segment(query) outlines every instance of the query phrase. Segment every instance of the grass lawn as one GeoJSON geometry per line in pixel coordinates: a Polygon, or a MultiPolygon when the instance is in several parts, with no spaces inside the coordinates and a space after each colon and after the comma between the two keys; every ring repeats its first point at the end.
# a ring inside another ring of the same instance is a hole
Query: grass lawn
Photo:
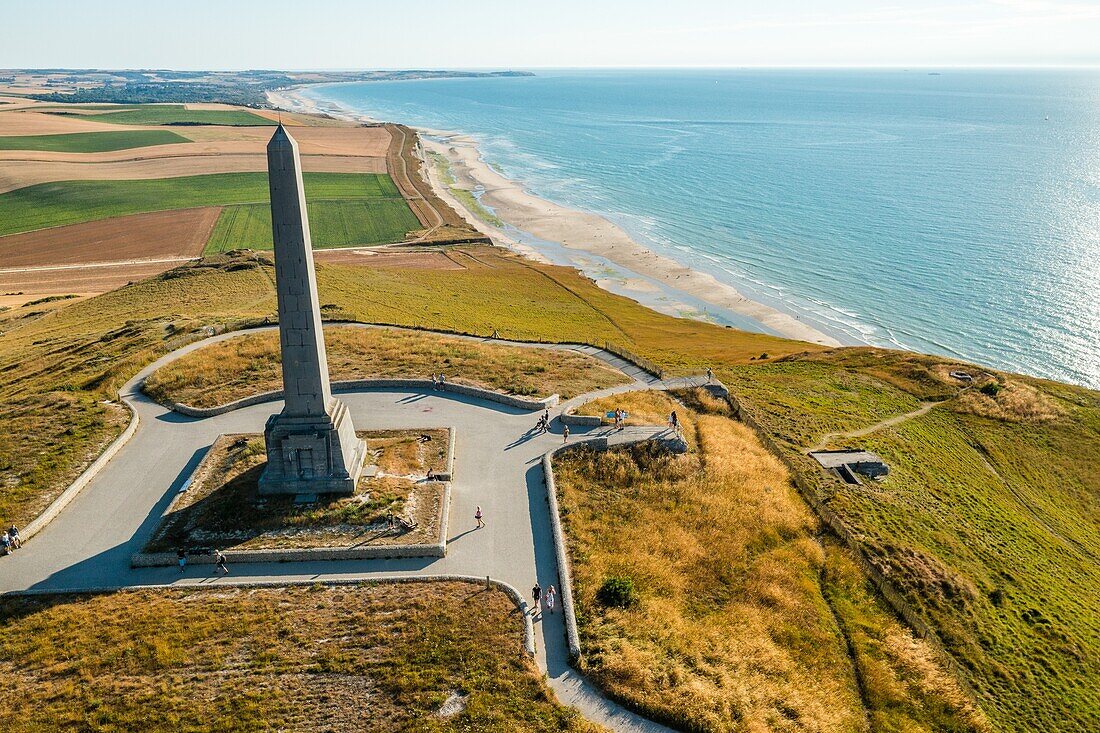
{"type": "MultiPolygon", "coordinates": [[[[442,372],[451,381],[515,394],[545,396],[557,393],[565,399],[584,392],[627,383],[629,378],[596,359],[576,352],[495,345],[425,333],[388,329],[329,327],[325,333],[330,375],[335,380],[392,377],[427,379],[430,374],[442,372]]],[[[277,331],[244,335],[200,349],[161,368],[147,379],[144,390],[155,399],[206,408],[251,395],[281,388],[281,365],[277,331]]]]}
{"type": "MultiPolygon", "coordinates": [[[[375,198],[353,201],[311,200],[307,205],[313,244],[317,248],[340,247],[389,243],[403,240],[407,233],[421,227],[404,198],[375,198]]],[[[268,204],[251,204],[225,207],[204,250],[206,255],[244,248],[259,250],[273,249],[270,208],[268,204]]]]}
{"type": "Polygon", "coordinates": [[[596,731],[574,713],[555,703],[532,662],[521,654],[522,620],[511,601],[502,593],[463,583],[240,589],[226,587],[197,590],[140,590],[101,595],[66,595],[0,599],[0,671],[5,679],[0,714],[18,730],[173,731],[472,731],[596,731]],[[470,696],[451,718],[437,715],[444,702],[454,694],[470,696]]]}
{"type": "Polygon", "coordinates": [[[449,432],[446,428],[411,431],[358,431],[368,446],[367,463],[378,467],[378,476],[361,479],[352,496],[321,496],[312,504],[296,504],[294,496],[259,497],[256,484],[267,462],[262,434],[219,436],[196,472],[195,481],[163,521],[146,547],[145,552],[169,552],[178,549],[259,549],[431,543],[438,541],[443,484],[424,481],[429,472],[445,471],[449,432]],[[385,519],[389,513],[417,524],[415,530],[396,532],[389,530],[385,519]]]}
{"type": "Polygon", "coordinates": [[[876,730],[982,730],[984,721],[949,677],[937,671],[929,650],[904,630],[856,580],[855,593],[831,583],[830,566],[844,561],[843,553],[819,541],[814,516],[798,496],[783,465],[762,447],[750,429],[728,417],[725,405],[700,389],[681,395],[689,407],[660,392],[630,407],[662,417],[676,408],[695,451],[676,457],[648,443],[604,453],[581,448],[554,459],[565,526],[572,560],[585,672],[611,695],[662,720],[690,730],[861,730],[869,716],[881,720],[876,730]],[[849,649],[845,627],[854,621],[832,599],[836,595],[855,606],[869,636],[895,638],[898,642],[876,660],[878,677],[870,681],[862,672],[872,662],[849,649]],[[600,591],[609,579],[630,579],[636,596],[622,607],[606,599],[600,591]]]}
{"type": "Polygon", "coordinates": [[[918,399],[949,398],[957,389],[942,379],[947,360],[863,349],[735,368],[721,374],[751,416],[802,466],[804,477],[861,540],[873,562],[884,570],[909,604],[935,628],[977,692],[992,722],[1003,731],[1078,731],[1100,726],[1100,617],[1097,613],[1100,573],[1100,395],[1088,390],[1022,377],[1000,374],[1001,391],[993,398],[973,389],[919,417],[857,440],[835,441],[867,448],[882,455],[892,470],[886,481],[855,487],[827,477],[794,447],[813,444],[826,433],[873,424],[887,415],[908,412],[918,399]]]}
{"type": "Polygon", "coordinates": [[[64,115],[95,122],[126,125],[204,125],[227,126],[275,126],[278,122],[241,110],[188,110],[182,105],[145,105],[123,106],[119,111],[103,112],[102,110],[116,108],[103,105],[86,107],[90,111],[94,110],[96,114],[80,114],[80,107],[57,108],[45,110],[53,114],[64,115]]]}
{"type": "Polygon", "coordinates": [[[95,153],[170,144],[191,142],[186,138],[168,130],[150,130],[144,131],[94,132],[47,135],[7,136],[0,137],[0,150],[17,150],[95,153]]]}
{"type": "MultiPolygon", "coordinates": [[[[109,180],[52,182],[25,187],[0,195],[0,236],[9,234],[139,213],[199,207],[255,203],[266,209],[269,196],[267,178],[265,173],[230,173],[143,180],[109,180]]],[[[379,237],[386,226],[391,241],[401,241],[407,232],[419,225],[387,174],[305,173],[304,181],[309,200],[326,202],[320,211],[324,218],[316,221],[315,244],[325,246],[331,237],[335,245],[344,244],[350,235],[369,231],[379,237]],[[373,203],[383,204],[378,210],[389,213],[377,223],[358,225],[349,232],[346,227],[349,220],[359,221],[374,210],[373,203]],[[365,205],[352,216],[346,207],[353,202],[365,205]]],[[[213,237],[216,241],[222,228],[220,220],[213,237]]],[[[223,234],[220,241],[228,241],[223,234]]]]}

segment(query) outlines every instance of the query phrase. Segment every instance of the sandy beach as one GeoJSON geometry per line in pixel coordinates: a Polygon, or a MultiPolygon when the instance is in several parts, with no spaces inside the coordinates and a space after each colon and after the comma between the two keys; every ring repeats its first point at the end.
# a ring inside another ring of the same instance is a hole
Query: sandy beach
{"type": "MultiPolygon", "coordinates": [[[[639,277],[628,277],[619,281],[621,288],[638,294],[648,305],[656,283],[710,305],[748,318],[783,336],[814,343],[837,346],[840,342],[794,316],[746,297],[734,287],[652,251],[635,241],[620,227],[601,216],[564,207],[531,194],[518,182],[501,175],[482,159],[476,140],[462,134],[439,130],[419,129],[425,151],[443,156],[448,162],[456,187],[477,192],[481,203],[492,210],[496,217],[518,230],[541,240],[558,243],[568,250],[600,257],[639,277]]],[[[530,256],[539,256],[536,248],[520,242],[467,209],[439,178],[439,171],[432,164],[429,168],[432,185],[444,200],[459,211],[475,226],[501,244],[530,256]]],[[[370,118],[327,105],[320,105],[292,89],[268,94],[272,104],[294,111],[343,117],[360,122],[378,122],[370,118]]],[[[680,314],[693,310],[677,303],[670,307],[680,314]]]]}

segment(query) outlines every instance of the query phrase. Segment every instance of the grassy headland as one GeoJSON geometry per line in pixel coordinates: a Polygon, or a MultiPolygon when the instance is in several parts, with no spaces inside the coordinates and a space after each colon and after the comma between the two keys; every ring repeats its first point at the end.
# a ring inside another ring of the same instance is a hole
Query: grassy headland
{"type": "Polygon", "coordinates": [[[1077,731],[1100,723],[1100,616],[1095,612],[1100,582],[1100,395],[1089,390],[1020,376],[994,374],[981,380],[999,385],[992,397],[975,388],[962,393],[946,374],[954,365],[944,359],[871,349],[853,349],[787,358],[722,372],[744,410],[792,461],[808,491],[825,500],[911,607],[936,630],[997,727],[1006,730],[1077,731]],[[837,438],[833,445],[857,445],[877,451],[892,468],[887,480],[853,487],[824,474],[801,451],[829,433],[854,430],[912,410],[921,400],[943,400],[930,412],[856,440],[837,438]]]}
{"type": "Polygon", "coordinates": [[[932,652],[905,630],[865,589],[860,571],[838,547],[819,539],[817,521],[795,491],[785,467],[760,444],[751,430],[728,417],[728,407],[700,390],[681,397],[692,409],[664,394],[645,393],[623,403],[638,419],[651,422],[676,409],[695,452],[676,457],[649,443],[604,453],[583,449],[561,455],[554,461],[573,566],[584,670],[609,694],[650,715],[689,731],[761,730],[983,730],[984,720],[951,678],[936,666],[932,652]],[[619,606],[608,601],[602,590],[609,579],[630,580],[635,596],[619,606]],[[859,645],[849,638],[858,626],[859,645]]]}
{"type": "MultiPolygon", "coordinates": [[[[440,267],[373,257],[369,268],[320,264],[317,271],[324,313],[331,319],[369,321],[529,340],[611,342],[658,362],[673,374],[710,368],[730,387],[744,414],[792,465],[798,482],[830,505],[919,612],[942,636],[995,728],[1014,731],[1090,729],[1100,720],[1096,560],[1087,554],[1099,545],[1100,395],[1085,389],[1009,375],[995,375],[1004,386],[994,397],[972,390],[922,416],[849,443],[871,446],[885,457],[893,472],[884,483],[852,489],[830,478],[801,453],[831,433],[857,430],[917,409],[922,401],[955,398],[959,388],[944,376],[950,360],[867,348],[834,350],[660,315],[598,288],[572,269],[531,263],[490,248],[451,249],[422,262],[444,262],[440,267]]],[[[0,313],[0,417],[8,438],[0,443],[0,518],[25,523],[116,435],[124,416],[101,401],[154,357],[201,336],[202,326],[254,323],[271,318],[276,310],[270,265],[243,255],[214,258],[47,314],[45,305],[0,313]]],[[[873,632],[855,621],[845,622],[854,647],[865,643],[885,655],[897,635],[873,632]]],[[[844,599],[832,599],[839,617],[844,599]]]]}
{"type": "MultiPolygon", "coordinates": [[[[584,392],[627,383],[630,379],[594,358],[579,353],[488,344],[438,335],[390,329],[330,328],[325,331],[330,375],[335,381],[383,377],[427,379],[428,375],[442,372],[449,381],[521,395],[546,396],[557,393],[565,399],[584,392]]],[[[203,407],[215,406],[254,394],[281,388],[281,362],[277,331],[246,335],[203,348],[159,369],[146,380],[145,391],[155,399],[203,407]]]]}
{"type": "Polygon", "coordinates": [[[253,731],[257,730],[426,731],[596,731],[593,727],[553,701],[533,665],[521,652],[522,620],[511,601],[502,593],[463,583],[405,585],[137,591],[91,596],[44,596],[0,599],[0,671],[5,679],[0,715],[25,730],[253,731]],[[438,715],[441,707],[454,694],[469,695],[450,717],[438,715]]]}

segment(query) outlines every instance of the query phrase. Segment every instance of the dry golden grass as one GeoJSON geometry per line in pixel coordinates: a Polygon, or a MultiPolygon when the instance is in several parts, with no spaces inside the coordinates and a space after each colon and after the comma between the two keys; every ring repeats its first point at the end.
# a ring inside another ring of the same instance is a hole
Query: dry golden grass
{"type": "Polygon", "coordinates": [[[1010,379],[1001,383],[1000,390],[995,396],[986,395],[976,388],[965,391],[951,406],[954,410],[992,419],[1018,423],[1036,423],[1047,422],[1061,417],[1065,412],[1052,398],[1026,383],[1010,379]]]}
{"type": "Polygon", "coordinates": [[[9,729],[23,731],[256,731],[260,730],[358,732],[421,731],[557,731],[594,732],[598,729],[554,701],[532,662],[521,653],[522,620],[511,601],[502,593],[463,583],[247,589],[148,590],[89,596],[46,596],[0,599],[0,715],[9,729]],[[464,709],[448,719],[437,714],[444,701],[455,692],[469,695],[464,709]]]}
{"type": "MultiPolygon", "coordinates": [[[[939,694],[930,686],[909,689],[889,700],[888,711],[865,697],[839,621],[822,590],[825,549],[815,538],[817,523],[795,491],[784,466],[763,448],[749,428],[721,415],[695,413],[682,405],[678,412],[699,446],[696,453],[674,458],[649,445],[603,453],[584,451],[562,455],[556,463],[568,538],[574,566],[585,670],[609,694],[658,718],[689,730],[722,731],[867,731],[869,715],[887,715],[904,730],[932,730],[921,709],[939,694]],[[595,593],[606,578],[630,576],[639,592],[639,604],[627,610],[602,606],[595,593]]],[[[633,402],[639,414],[666,414],[667,404],[654,397],[633,402]]],[[[874,602],[862,611],[878,629],[890,619],[874,602]]],[[[695,393],[684,398],[702,409],[714,399],[695,393]]],[[[948,717],[959,730],[969,729],[967,722],[948,717]]],[[[893,666],[911,659],[902,654],[893,666]]]]}
{"type": "MultiPolygon", "coordinates": [[[[435,334],[397,330],[330,327],[325,332],[330,374],[333,381],[381,377],[428,379],[431,374],[443,372],[449,381],[524,395],[560,394],[564,399],[583,392],[629,382],[628,378],[594,358],[574,352],[486,344],[435,334]]],[[[156,399],[204,407],[219,405],[249,395],[281,388],[281,374],[277,331],[245,335],[201,349],[162,368],[148,378],[145,391],[156,399]]]]}

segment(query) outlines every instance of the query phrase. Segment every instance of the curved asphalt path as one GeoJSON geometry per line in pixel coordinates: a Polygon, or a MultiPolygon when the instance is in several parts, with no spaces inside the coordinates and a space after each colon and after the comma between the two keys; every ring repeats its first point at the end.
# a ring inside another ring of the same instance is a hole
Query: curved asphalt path
{"type": "MultiPolygon", "coordinates": [[[[499,579],[526,594],[537,579],[543,587],[559,584],[541,457],[563,441],[559,422],[548,435],[533,432],[537,414],[474,398],[444,392],[379,389],[339,393],[351,411],[357,430],[455,426],[457,438],[447,554],[445,558],[423,558],[240,564],[231,566],[230,582],[380,579],[411,574],[461,574],[499,579]],[[483,507],[487,527],[476,530],[473,516],[476,505],[483,507]]],[[[236,332],[204,339],[167,355],[142,370],[119,392],[140,415],[136,434],[72,502],[23,549],[0,561],[0,592],[29,590],[72,591],[121,586],[218,584],[206,566],[191,566],[182,576],[176,568],[130,568],[130,557],[142,547],[213,441],[223,433],[262,432],[267,417],[281,408],[281,401],[259,404],[209,418],[190,418],[168,410],[139,391],[142,381],[157,368],[193,350],[242,333],[236,332]]],[[[668,731],[606,699],[570,666],[561,612],[535,617],[536,660],[561,702],[577,708],[589,719],[619,731],[668,731]]],[[[585,352],[621,369],[633,379],[632,383],[577,397],[553,409],[554,413],[601,396],[641,389],[669,389],[701,383],[696,379],[659,380],[608,352],[590,347],[539,345],[585,352]]],[[[613,443],[642,440],[664,432],[656,428],[634,428],[611,436],[613,443]]],[[[571,427],[570,441],[607,434],[607,428],[571,427]]]]}

